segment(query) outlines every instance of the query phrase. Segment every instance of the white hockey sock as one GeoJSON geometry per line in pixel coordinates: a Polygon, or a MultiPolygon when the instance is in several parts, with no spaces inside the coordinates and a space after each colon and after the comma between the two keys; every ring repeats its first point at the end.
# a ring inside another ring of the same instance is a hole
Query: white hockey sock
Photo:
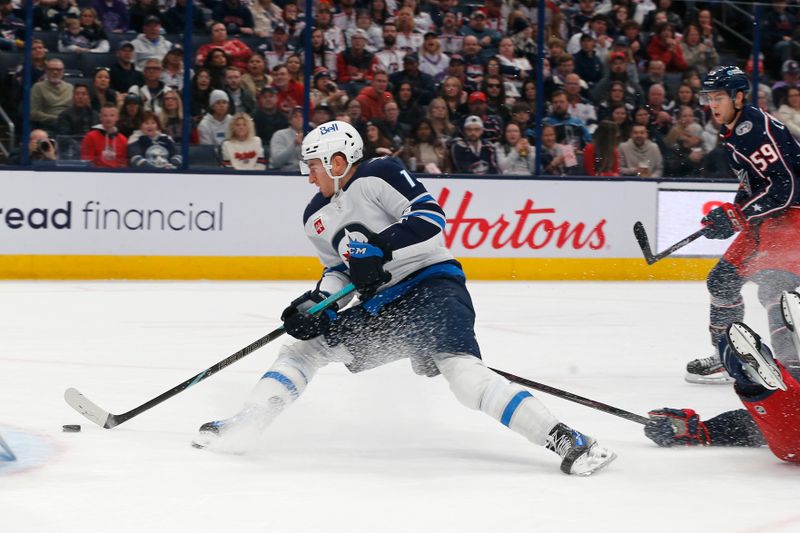
{"type": "Polygon", "coordinates": [[[297,399],[305,389],[308,383],[308,379],[301,370],[294,365],[278,360],[262,377],[249,394],[245,402],[245,410],[254,408],[261,409],[268,409],[273,415],[277,415],[283,408],[297,399]]]}
{"type": "Polygon", "coordinates": [[[467,355],[451,355],[447,357],[437,357],[437,366],[450,385],[451,389],[461,403],[473,409],[478,409],[525,437],[532,442],[541,445],[545,444],[550,430],[559,422],[536,397],[520,386],[512,383],[488,369],[480,359],[467,355]]]}

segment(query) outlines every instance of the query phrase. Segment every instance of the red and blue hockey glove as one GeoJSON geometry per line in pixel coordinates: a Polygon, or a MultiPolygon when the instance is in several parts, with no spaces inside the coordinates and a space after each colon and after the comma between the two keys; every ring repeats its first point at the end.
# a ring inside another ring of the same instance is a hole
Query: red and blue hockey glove
{"type": "Polygon", "coordinates": [[[700,419],[698,414],[693,409],[678,409],[664,408],[651,411],[647,414],[650,418],[644,429],[645,435],[659,446],[668,447],[679,445],[710,445],[710,439],[707,427],[700,419]]]}
{"type": "Polygon", "coordinates": [[[306,311],[329,296],[327,293],[318,290],[308,291],[293,301],[283,312],[281,316],[286,332],[293,337],[302,340],[308,340],[327,332],[331,322],[336,319],[337,304],[333,303],[318,315],[311,315],[306,311]]]}
{"type": "Polygon", "coordinates": [[[701,221],[706,228],[705,237],[711,239],[715,239],[724,240],[743,230],[746,224],[746,219],[739,206],[731,203],[724,203],[710,211],[701,221]]]}
{"type": "Polygon", "coordinates": [[[363,299],[371,298],[380,286],[391,280],[391,273],[385,271],[383,265],[392,259],[392,254],[387,241],[381,236],[375,233],[368,235],[368,242],[359,242],[351,240],[349,244],[349,272],[350,278],[363,299]]]}

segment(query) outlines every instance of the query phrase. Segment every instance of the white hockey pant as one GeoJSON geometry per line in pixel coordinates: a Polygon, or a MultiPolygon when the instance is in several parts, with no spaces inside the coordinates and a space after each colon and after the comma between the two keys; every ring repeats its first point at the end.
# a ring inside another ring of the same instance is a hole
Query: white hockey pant
{"type": "Polygon", "coordinates": [[[433,355],[437,365],[458,400],[467,407],[484,412],[535,444],[544,445],[550,430],[559,422],[545,406],[527,390],[519,385],[513,383],[493,372],[479,358],[470,355],[441,353],[433,355]]]}
{"type": "Polygon", "coordinates": [[[330,362],[349,362],[353,356],[343,347],[330,348],[321,336],[310,340],[289,342],[282,346],[277,359],[252,390],[245,403],[245,410],[256,408],[260,410],[267,409],[271,416],[275,416],[302,394],[317,371],[330,362]]]}

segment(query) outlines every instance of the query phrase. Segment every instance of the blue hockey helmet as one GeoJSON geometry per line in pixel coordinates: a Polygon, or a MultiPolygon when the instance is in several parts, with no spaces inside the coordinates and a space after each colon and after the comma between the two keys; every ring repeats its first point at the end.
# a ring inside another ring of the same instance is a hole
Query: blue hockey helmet
{"type": "Polygon", "coordinates": [[[708,72],[702,83],[700,91],[701,104],[705,105],[708,104],[707,97],[707,93],[723,91],[727,92],[734,100],[737,93],[741,91],[747,94],[750,90],[750,82],[746,74],[738,66],[720,66],[708,72]]]}

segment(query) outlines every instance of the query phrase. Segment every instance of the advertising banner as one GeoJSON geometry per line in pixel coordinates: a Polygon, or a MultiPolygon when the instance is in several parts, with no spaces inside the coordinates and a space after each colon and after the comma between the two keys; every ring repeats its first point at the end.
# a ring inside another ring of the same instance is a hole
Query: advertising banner
{"type": "MultiPolygon", "coordinates": [[[[658,195],[657,234],[656,242],[659,250],[664,249],[682,239],[701,228],[700,220],[712,209],[726,202],[733,202],[736,190],[707,191],[677,190],[659,190],[658,195]]],[[[686,257],[721,256],[734,238],[726,240],[716,240],[701,238],[674,253],[673,257],[686,257]]]]}

